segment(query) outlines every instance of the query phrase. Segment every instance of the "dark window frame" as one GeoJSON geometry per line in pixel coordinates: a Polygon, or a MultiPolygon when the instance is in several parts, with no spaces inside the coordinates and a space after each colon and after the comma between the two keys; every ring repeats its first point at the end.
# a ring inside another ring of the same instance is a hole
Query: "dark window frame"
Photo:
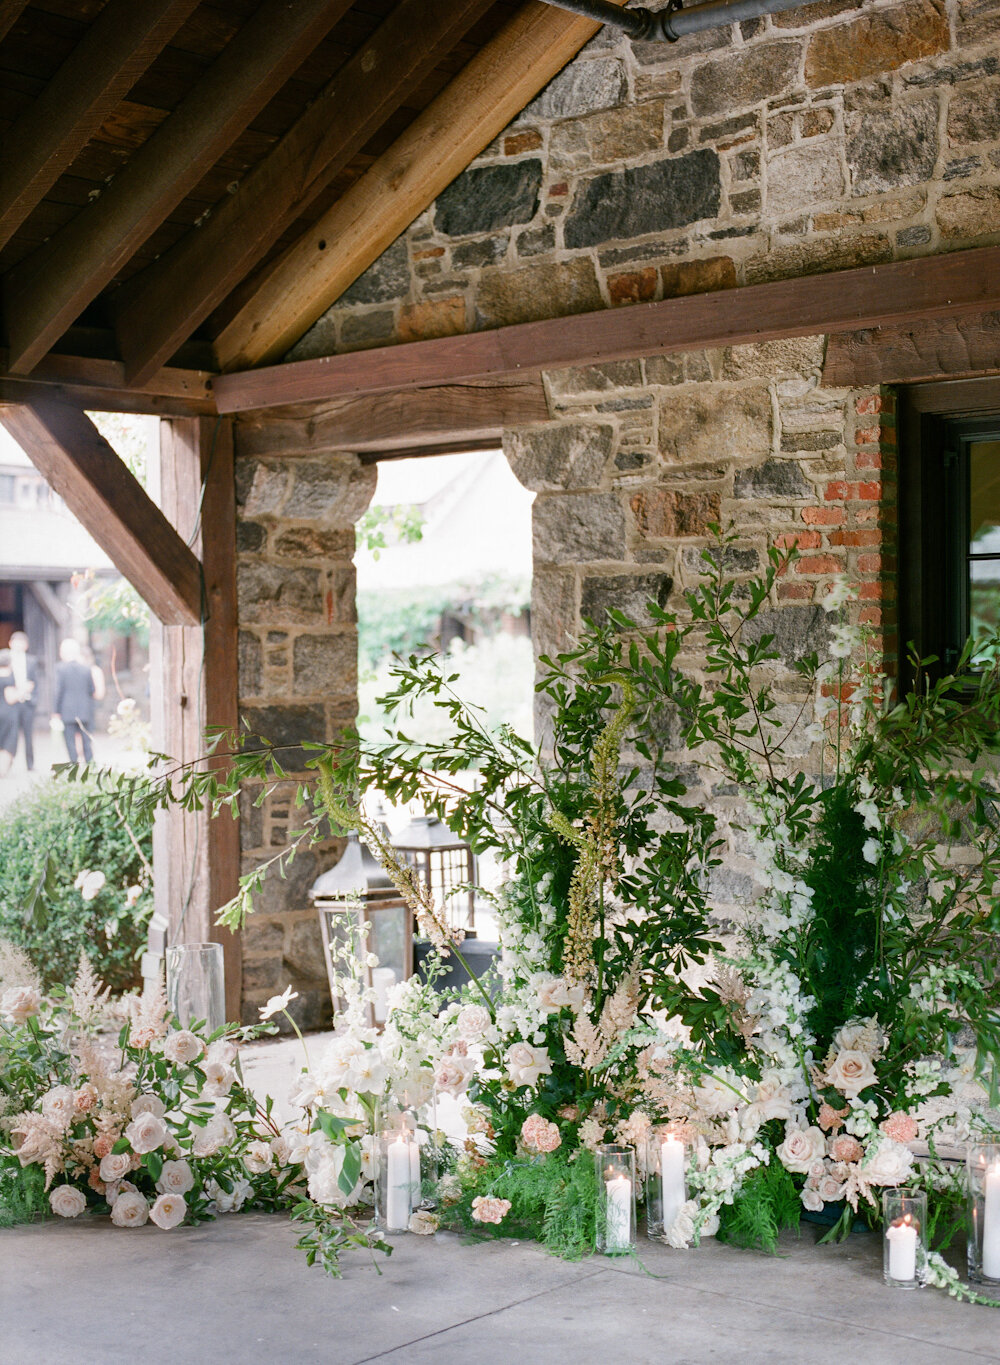
{"type": "Polygon", "coordinates": [[[909,658],[912,643],[922,657],[937,655],[939,662],[927,670],[932,676],[950,668],[964,640],[964,624],[968,618],[966,557],[968,466],[965,448],[971,440],[1000,439],[1000,378],[935,382],[904,387],[899,390],[900,440],[898,507],[900,675],[904,687],[915,681],[909,658]]]}

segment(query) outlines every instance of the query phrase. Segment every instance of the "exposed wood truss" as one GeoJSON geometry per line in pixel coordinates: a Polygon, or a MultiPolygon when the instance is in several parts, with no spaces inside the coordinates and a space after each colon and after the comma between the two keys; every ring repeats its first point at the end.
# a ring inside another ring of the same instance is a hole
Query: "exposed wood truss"
{"type": "Polygon", "coordinates": [[[199,0],[110,0],[41,96],[3,136],[10,151],[0,171],[0,245],[6,242],[47,192],[192,11],[199,0]]]}
{"type": "Polygon", "coordinates": [[[178,625],[199,625],[202,619],[202,576],[198,559],[85,414],[76,408],[55,400],[41,400],[30,405],[0,405],[0,421],[67,505],[163,622],[178,625]]]}
{"type": "Polygon", "coordinates": [[[600,25],[541,5],[528,6],[518,13],[354,186],[263,276],[237,314],[214,338],[221,369],[242,369],[279,358],[340,295],[357,278],[591,38],[600,25]]]}
{"type": "Polygon", "coordinates": [[[345,66],[285,136],[196,233],[187,234],[172,251],[137,276],[117,294],[113,302],[119,346],[132,380],[141,383],[152,375],[242,279],[289,226],[298,218],[484,11],[493,0],[403,0],[345,66]]]}
{"type": "Polygon", "coordinates": [[[921,318],[957,316],[1000,306],[1000,248],[993,247],[671,299],[660,302],[511,326],[489,331],[324,358],[220,376],[214,386],[219,412],[247,411],[285,404],[402,390],[714,346],[910,322],[921,318]]]}
{"type": "Polygon", "coordinates": [[[11,370],[26,374],[211,167],[268,102],[347,8],[349,0],[265,0],[178,106],[125,165],[103,193],[12,272],[5,281],[6,316],[11,370]]]}

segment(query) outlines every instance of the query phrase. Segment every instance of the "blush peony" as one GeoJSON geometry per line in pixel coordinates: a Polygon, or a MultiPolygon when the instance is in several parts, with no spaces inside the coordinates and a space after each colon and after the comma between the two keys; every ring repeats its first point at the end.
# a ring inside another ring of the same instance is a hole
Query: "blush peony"
{"type": "Polygon", "coordinates": [[[79,1216],[86,1208],[86,1199],[81,1191],[70,1185],[61,1185],[52,1189],[49,1196],[50,1207],[53,1213],[62,1218],[73,1218],[79,1216]]]}
{"type": "Polygon", "coordinates": [[[882,1142],[878,1150],[870,1156],[861,1169],[861,1176],[868,1184],[883,1186],[899,1186],[905,1184],[913,1168],[913,1156],[905,1146],[888,1139],[882,1142]]]}
{"type": "Polygon", "coordinates": [[[493,1197],[476,1196],[472,1201],[471,1214],[473,1220],[482,1223],[499,1224],[510,1210],[511,1206],[510,1201],[493,1197]]]}
{"type": "Polygon", "coordinates": [[[524,1145],[528,1150],[538,1153],[548,1153],[557,1150],[561,1143],[561,1136],[557,1125],[547,1120],[542,1115],[532,1114],[523,1122],[521,1129],[521,1138],[524,1145]]]}

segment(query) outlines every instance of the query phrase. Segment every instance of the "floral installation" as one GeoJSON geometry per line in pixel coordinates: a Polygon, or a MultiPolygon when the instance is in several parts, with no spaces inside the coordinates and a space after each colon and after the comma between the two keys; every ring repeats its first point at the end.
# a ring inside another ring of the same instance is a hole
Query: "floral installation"
{"type": "MultiPolygon", "coordinates": [[[[506,862],[507,881],[495,900],[501,950],[495,970],[455,992],[434,988],[438,970],[394,988],[384,1032],[371,1028],[365,993],[346,965],[337,1036],[325,1057],[302,1075],[296,1097],[303,1113],[296,1149],[315,1205],[335,1216],[370,1199],[375,1116],[381,1103],[408,1107],[437,1153],[436,1218],[481,1234],[536,1237],[562,1256],[588,1255],[595,1233],[594,1148],[610,1140],[633,1147],[641,1182],[649,1139],[669,1132],[685,1140],[687,1199],[663,1236],[675,1248],[712,1236],[767,1249],[803,1216],[828,1219],[828,1238],[846,1237],[857,1221],[876,1223],[882,1189],[919,1181],[931,1195],[930,1281],[970,1298],[939,1255],[961,1221],[964,1194],[946,1151],[978,1135],[998,1134],[998,885],[1000,822],[989,760],[1000,746],[1000,689],[995,671],[973,671],[968,650],[953,674],[929,679],[901,698],[878,668],[866,629],[848,624],[852,593],[840,582],[820,601],[828,650],[785,665],[766,626],[793,553],[771,551],[764,572],[735,581],[726,576],[731,539],[720,532],[681,614],[648,604],[652,631],[615,612],[564,656],[543,659],[539,690],[549,719],[544,753],[508,730],[491,734],[430,657],[400,661],[387,705],[399,729],[383,744],[310,745],[317,780],[303,788],[302,841],[356,828],[383,861],[441,959],[462,956],[460,935],[359,806],[359,792],[422,802],[478,851],[492,849],[506,862]],[[714,914],[711,887],[727,846],[737,846],[753,867],[754,887],[736,924],[714,914]],[[411,703],[429,695],[453,723],[449,740],[420,744],[404,728],[411,703]],[[462,1131],[439,1132],[432,1097],[459,1105],[462,1131]]],[[[232,748],[229,777],[191,773],[181,785],[204,799],[233,802],[243,781],[285,781],[275,750],[232,748]]],[[[234,927],[249,910],[266,868],[249,875],[224,920],[234,927]]]]}

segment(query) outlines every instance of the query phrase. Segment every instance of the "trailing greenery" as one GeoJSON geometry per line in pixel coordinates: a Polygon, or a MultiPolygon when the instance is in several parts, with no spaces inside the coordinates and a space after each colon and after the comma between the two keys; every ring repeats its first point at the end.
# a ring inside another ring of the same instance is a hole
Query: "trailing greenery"
{"type": "Polygon", "coordinates": [[[450,1225],[456,1224],[477,1235],[538,1240],[553,1254],[569,1260],[579,1260],[593,1252],[596,1223],[597,1185],[593,1154],[583,1150],[573,1153],[555,1152],[540,1159],[498,1159],[466,1168],[461,1199],[443,1211],[444,1220],[450,1225]],[[510,1202],[510,1211],[499,1224],[491,1225],[473,1220],[472,1199],[483,1194],[510,1202]]]}
{"type": "Polygon", "coordinates": [[[116,992],[130,989],[139,983],[138,956],[144,947],[146,926],[152,910],[150,824],[139,811],[125,816],[124,804],[116,800],[95,800],[96,790],[90,783],[72,785],[53,780],[40,782],[0,817],[0,936],[23,948],[40,969],[46,988],[72,981],[81,952],[85,951],[106,983],[116,992]],[[74,884],[82,872],[103,873],[106,881],[89,901],[74,884]],[[134,904],[128,904],[130,887],[136,888],[134,904]]]}
{"type": "Polygon", "coordinates": [[[48,1199],[45,1188],[45,1175],[43,1170],[37,1167],[22,1168],[18,1165],[0,1165],[0,1229],[44,1219],[49,1211],[48,1199]]]}
{"type": "Polygon", "coordinates": [[[776,1161],[753,1170],[743,1183],[732,1204],[722,1206],[718,1239],[746,1248],[760,1249],[775,1254],[780,1232],[798,1228],[802,1211],[798,1189],[788,1171],[776,1161]]]}

